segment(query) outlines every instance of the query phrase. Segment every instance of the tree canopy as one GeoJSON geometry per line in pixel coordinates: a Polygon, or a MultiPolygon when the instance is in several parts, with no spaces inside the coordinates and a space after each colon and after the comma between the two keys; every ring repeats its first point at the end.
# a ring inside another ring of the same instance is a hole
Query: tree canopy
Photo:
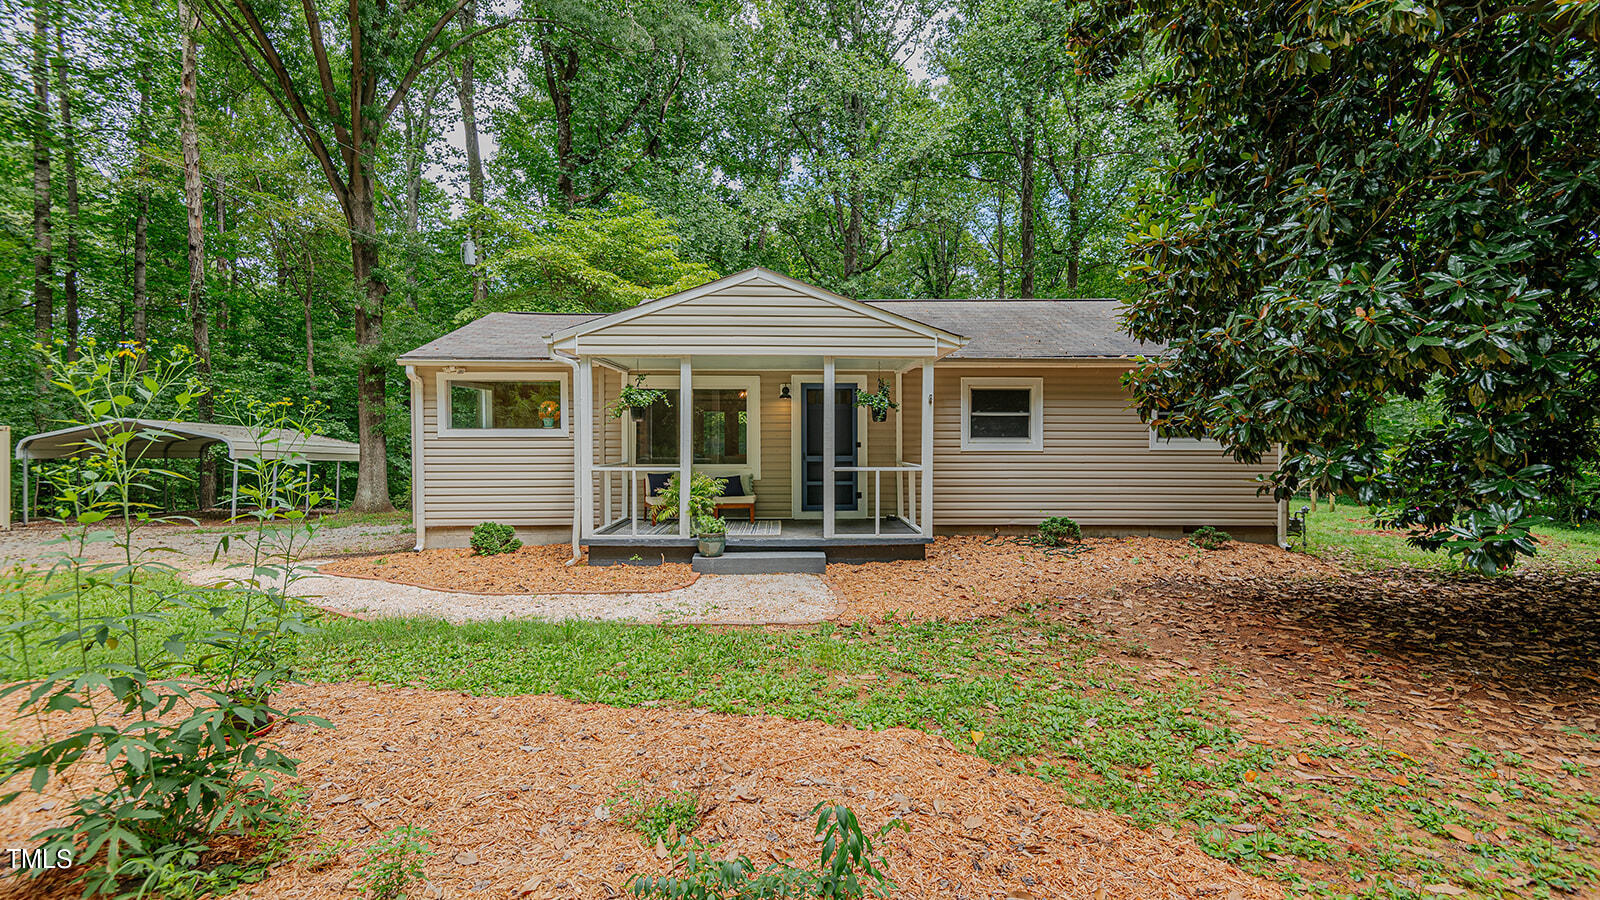
{"type": "Polygon", "coordinates": [[[1270,458],[1281,447],[1275,482],[1280,495],[1305,486],[1348,491],[1379,505],[1421,545],[1461,552],[1476,567],[1492,571],[1535,549],[1529,533],[1543,499],[1600,450],[1600,72],[1597,8],[1592,2],[1488,8],[1474,3],[1287,4],[1138,2],[1115,9],[1126,30],[1102,48],[1110,54],[1155,49],[1173,60],[1170,75],[1149,92],[1176,112],[1180,144],[1138,203],[1131,272],[1143,289],[1133,297],[1127,323],[1136,335],[1171,347],[1131,378],[1141,409],[1173,433],[1215,435],[1243,460],[1270,458]],[[1385,403],[1428,398],[1431,414],[1402,432],[1377,427],[1385,403]]]}

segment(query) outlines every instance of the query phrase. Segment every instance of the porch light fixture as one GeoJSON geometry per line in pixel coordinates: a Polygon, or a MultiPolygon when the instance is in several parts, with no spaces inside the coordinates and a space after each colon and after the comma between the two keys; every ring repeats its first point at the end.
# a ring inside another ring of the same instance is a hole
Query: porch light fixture
{"type": "Polygon", "coordinates": [[[791,400],[792,398],[791,392],[788,384],[784,384],[781,389],[779,400],[791,400]]]}

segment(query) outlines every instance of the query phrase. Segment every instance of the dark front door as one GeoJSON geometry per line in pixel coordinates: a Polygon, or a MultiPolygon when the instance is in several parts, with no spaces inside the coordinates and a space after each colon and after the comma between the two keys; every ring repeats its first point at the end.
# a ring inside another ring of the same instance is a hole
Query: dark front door
{"type": "MultiPolygon", "coordinates": [[[[823,386],[819,383],[802,384],[803,409],[802,426],[802,511],[820,511],[824,506],[823,481],[823,386]]],[[[858,440],[855,398],[858,388],[853,385],[836,385],[834,466],[851,467],[858,465],[858,440]]],[[[836,472],[836,510],[857,510],[858,472],[836,472]]]]}

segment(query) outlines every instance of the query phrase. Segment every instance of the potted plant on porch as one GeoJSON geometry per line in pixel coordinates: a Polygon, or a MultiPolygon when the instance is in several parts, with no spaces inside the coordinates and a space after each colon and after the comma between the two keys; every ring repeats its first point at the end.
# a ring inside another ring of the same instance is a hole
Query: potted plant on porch
{"type": "Polygon", "coordinates": [[[721,518],[716,516],[699,516],[694,519],[694,527],[698,542],[698,552],[704,557],[719,557],[725,552],[727,523],[721,518]]]}
{"type": "Polygon", "coordinates": [[[890,410],[898,408],[898,404],[894,401],[890,393],[890,387],[886,380],[879,378],[876,391],[872,392],[858,391],[855,396],[855,405],[869,409],[873,422],[885,422],[890,410]]]}
{"type": "Polygon", "coordinates": [[[617,397],[609,407],[609,413],[612,418],[619,418],[630,413],[635,421],[642,420],[646,409],[657,402],[668,403],[666,391],[644,387],[644,375],[639,373],[631,384],[625,382],[620,389],[617,397]]]}

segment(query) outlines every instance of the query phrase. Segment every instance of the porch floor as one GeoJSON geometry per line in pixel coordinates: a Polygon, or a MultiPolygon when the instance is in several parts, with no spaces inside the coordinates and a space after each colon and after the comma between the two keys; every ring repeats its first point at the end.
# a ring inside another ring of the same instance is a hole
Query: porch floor
{"type": "MultiPolygon", "coordinates": [[[[897,517],[884,517],[880,524],[881,533],[874,536],[872,519],[844,519],[837,522],[833,539],[822,538],[822,522],[815,520],[783,519],[760,519],[754,525],[734,518],[728,521],[727,553],[749,550],[821,550],[827,552],[830,562],[857,561],[880,559],[921,558],[924,546],[932,542],[897,517]]],[[[655,524],[640,520],[638,534],[631,533],[632,521],[624,518],[587,538],[592,563],[636,561],[656,562],[663,558],[687,560],[694,553],[696,539],[678,536],[676,520],[655,524]]]]}

